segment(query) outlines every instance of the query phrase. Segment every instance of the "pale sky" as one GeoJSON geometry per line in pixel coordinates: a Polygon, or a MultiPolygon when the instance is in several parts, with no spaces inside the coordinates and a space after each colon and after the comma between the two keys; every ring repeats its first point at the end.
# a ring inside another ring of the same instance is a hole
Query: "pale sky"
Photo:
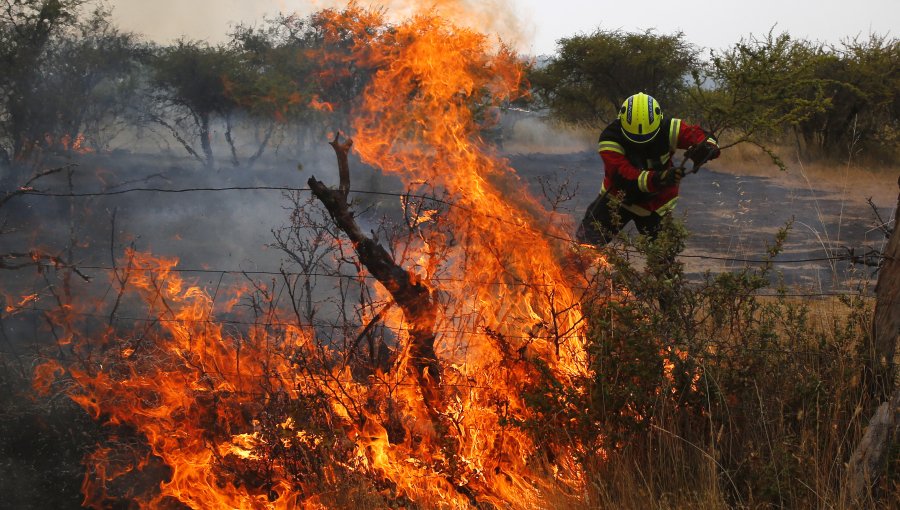
{"type": "MultiPolygon", "coordinates": [[[[683,30],[688,41],[702,47],[718,49],[726,48],[750,34],[765,35],[774,25],[776,34],[786,31],[794,37],[830,43],[858,35],[867,38],[870,33],[900,36],[900,0],[730,0],[689,2],[670,0],[627,1],[514,0],[431,0],[425,3],[406,0],[384,0],[377,2],[361,0],[360,5],[388,5],[389,12],[406,13],[415,5],[438,5],[438,10],[454,11],[460,5],[474,6],[476,22],[470,22],[487,32],[496,33],[525,53],[536,55],[554,53],[557,39],[581,33],[589,33],[598,28],[610,30],[641,31],[652,28],[665,35],[683,30]]],[[[334,0],[110,0],[114,18],[121,28],[141,34],[154,41],[166,43],[183,36],[189,39],[221,42],[231,26],[239,22],[253,23],[278,12],[298,12],[304,15],[324,7],[345,4],[334,0]]]]}

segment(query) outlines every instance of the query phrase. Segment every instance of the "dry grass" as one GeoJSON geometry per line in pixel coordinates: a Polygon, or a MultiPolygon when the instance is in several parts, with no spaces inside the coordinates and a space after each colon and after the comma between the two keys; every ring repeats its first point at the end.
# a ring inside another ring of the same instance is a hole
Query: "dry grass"
{"type": "Polygon", "coordinates": [[[897,180],[899,167],[876,166],[858,161],[807,161],[799,157],[795,149],[783,146],[775,148],[775,152],[784,162],[787,167],[786,171],[781,171],[761,149],[749,144],[743,144],[726,149],[719,159],[709,164],[709,168],[720,172],[746,176],[768,177],[788,188],[816,190],[826,196],[830,195],[864,203],[867,197],[871,197],[876,204],[882,207],[894,207],[897,202],[897,180]]]}
{"type": "MultiPolygon", "coordinates": [[[[836,321],[845,321],[851,314],[851,309],[844,304],[841,297],[837,296],[805,297],[794,297],[780,298],[776,296],[760,295],[757,300],[762,304],[776,304],[781,303],[785,305],[798,307],[803,306],[808,310],[810,325],[815,328],[827,328],[836,321]]],[[[862,299],[862,306],[874,307],[875,298],[870,296],[858,296],[854,295],[853,300],[862,299]]]]}

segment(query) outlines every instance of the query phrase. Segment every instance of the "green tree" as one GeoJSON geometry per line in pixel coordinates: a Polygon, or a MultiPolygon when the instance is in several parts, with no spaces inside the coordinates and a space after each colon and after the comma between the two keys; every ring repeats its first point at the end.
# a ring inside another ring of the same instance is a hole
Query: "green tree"
{"type": "Polygon", "coordinates": [[[98,8],[51,44],[45,68],[41,72],[40,97],[52,142],[63,143],[64,148],[70,148],[77,141],[96,150],[106,149],[109,141],[130,122],[130,108],[138,88],[140,65],[147,53],[134,34],[119,31],[109,20],[109,11],[98,8]]]}
{"type": "Polygon", "coordinates": [[[720,136],[727,136],[729,141],[723,147],[740,143],[753,143],[767,151],[779,165],[783,166],[768,145],[815,115],[825,112],[831,104],[831,100],[824,91],[828,81],[817,76],[816,69],[826,56],[822,47],[802,40],[794,40],[786,33],[775,35],[771,31],[763,38],[752,36],[721,52],[713,51],[705,69],[694,72],[695,85],[691,92],[693,114],[720,136]]]}
{"type": "Polygon", "coordinates": [[[234,52],[224,47],[211,47],[202,43],[181,40],[173,46],[161,49],[151,61],[153,97],[157,109],[146,112],[149,120],[165,127],[190,155],[208,168],[214,167],[215,161],[212,145],[212,135],[213,121],[216,116],[228,117],[239,108],[239,104],[229,88],[226,78],[232,83],[240,83],[243,79],[240,61],[234,52]]]}
{"type": "MultiPolygon", "coordinates": [[[[257,126],[262,133],[262,139],[255,154],[248,159],[248,166],[259,156],[268,144],[279,126],[289,126],[292,132],[301,133],[311,125],[317,124],[325,112],[310,106],[316,103],[317,98],[314,85],[316,63],[310,58],[307,48],[296,43],[286,25],[294,18],[281,16],[270,21],[262,27],[238,26],[232,35],[230,47],[239,54],[244,75],[241,81],[228,80],[231,92],[244,109],[250,122],[257,126]]],[[[303,145],[302,140],[298,138],[292,145],[303,145]]],[[[232,160],[237,159],[232,145],[232,160]]]]}
{"type": "Polygon", "coordinates": [[[871,156],[883,156],[887,161],[896,155],[900,132],[897,125],[900,118],[900,39],[870,34],[869,39],[852,38],[829,48],[826,55],[818,61],[815,69],[816,77],[824,82],[824,92],[829,101],[829,107],[799,124],[798,132],[807,147],[816,147],[828,156],[848,156],[850,150],[865,151],[871,156]]]}
{"type": "Polygon", "coordinates": [[[688,85],[687,77],[698,65],[698,50],[686,41],[683,33],[679,32],[671,35],[656,34],[651,31],[636,33],[599,30],[590,35],[579,35],[561,39],[558,43],[559,52],[544,65],[536,65],[529,76],[537,98],[547,106],[553,116],[563,121],[595,126],[605,124],[612,120],[623,100],[632,94],[643,91],[657,98],[668,112],[679,108],[688,85]]]}
{"type": "Polygon", "coordinates": [[[270,20],[261,27],[238,27],[232,35],[231,48],[240,54],[243,68],[250,73],[243,82],[233,82],[233,92],[242,106],[255,122],[265,123],[274,118],[278,125],[289,126],[296,139],[289,142],[292,147],[304,147],[312,140],[321,141],[326,132],[349,128],[351,113],[376,70],[376,64],[359,57],[372,37],[390,32],[390,28],[381,11],[365,9],[353,4],[343,9],[324,9],[309,16],[281,15],[270,20]]]}
{"type": "Polygon", "coordinates": [[[47,132],[46,117],[41,110],[43,106],[42,102],[41,71],[44,67],[52,39],[76,22],[78,9],[85,0],[7,0],[0,9],[0,66],[3,70],[0,74],[0,164],[9,164],[12,159],[20,159],[30,147],[39,142],[47,132]]]}

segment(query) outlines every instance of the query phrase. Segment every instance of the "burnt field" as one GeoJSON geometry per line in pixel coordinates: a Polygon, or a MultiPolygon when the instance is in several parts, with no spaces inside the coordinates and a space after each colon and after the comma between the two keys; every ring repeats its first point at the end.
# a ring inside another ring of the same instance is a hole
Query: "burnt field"
{"type": "MultiPolygon", "coordinates": [[[[82,156],[58,166],[71,165],[71,176],[65,170],[34,183],[35,194],[16,197],[3,211],[12,232],[5,238],[9,251],[26,252],[36,247],[57,255],[73,240],[72,263],[90,268],[109,267],[111,255],[129,245],[161,255],[178,257],[181,267],[217,271],[277,272],[283,255],[273,248],[272,231],[288,223],[288,193],[295,189],[307,194],[306,181],[311,174],[333,184],[337,179],[337,166],[328,146],[294,160],[272,161],[251,171],[229,168],[214,170],[196,169],[190,161],[153,155],[82,156]]],[[[773,260],[785,285],[793,290],[825,293],[849,290],[873,270],[859,263],[869,251],[880,249],[885,239],[877,218],[862,191],[837,191],[787,183],[772,169],[773,177],[743,176],[729,171],[706,168],[684,179],[675,216],[683,220],[690,234],[681,259],[690,278],[698,278],[705,272],[731,271],[761,262],[778,229],[791,224],[785,251],[773,260]]],[[[527,153],[504,154],[522,184],[548,208],[561,188],[567,197],[555,207],[573,225],[596,195],[602,175],[602,164],[594,151],[583,151],[559,154],[527,153]]],[[[398,196],[407,191],[400,181],[352,159],[351,187],[362,221],[374,226],[383,217],[396,219],[401,206],[398,196]]],[[[891,220],[891,201],[874,199],[884,220],[891,220]]],[[[30,275],[7,272],[4,279],[30,279],[30,275]]],[[[892,184],[886,175],[885,188],[892,184]]],[[[633,226],[625,232],[635,234],[633,226]]]]}
{"type": "MultiPolygon", "coordinates": [[[[788,287],[800,292],[837,292],[849,290],[869,276],[873,268],[849,262],[850,254],[861,256],[883,247],[887,239],[878,227],[879,220],[866,200],[871,197],[884,221],[891,221],[896,199],[893,195],[894,177],[885,172],[881,189],[874,189],[872,185],[842,189],[830,183],[809,184],[798,178],[796,167],[787,171],[795,175],[790,180],[772,164],[762,170],[771,176],[745,175],[730,169],[728,163],[716,163],[682,180],[679,202],[674,214],[684,222],[690,234],[681,260],[688,275],[696,280],[707,270],[713,273],[738,270],[763,259],[779,228],[791,225],[784,252],[774,259],[776,269],[788,287]]],[[[568,180],[568,187],[577,191],[563,207],[577,222],[598,191],[602,176],[602,163],[595,152],[589,150],[567,154],[510,154],[511,164],[536,193],[541,193],[540,179],[549,177],[551,182],[568,180]]],[[[636,233],[632,225],[626,232],[636,233]]]]}
{"type": "Polygon", "coordinates": [[[403,509],[890,508],[900,493],[900,462],[884,425],[895,390],[898,235],[894,221],[895,181],[867,168],[890,168],[896,160],[898,39],[876,34],[828,46],[773,32],[752,36],[720,51],[697,47],[680,32],[606,30],[560,39],[557,54],[533,59],[484,30],[484,11],[456,0],[389,11],[354,3],[234,25],[217,42],[181,39],[162,44],[119,29],[105,3],[79,0],[15,0],[0,15],[0,167],[0,492],[0,508],[403,509]],[[677,216],[652,242],[628,231],[602,250],[573,243],[574,230],[603,177],[591,127],[609,123],[627,94],[648,91],[648,130],[661,114],[679,114],[721,141],[722,158],[683,181],[677,216]]]}
{"type": "MultiPolygon", "coordinates": [[[[322,147],[295,158],[271,159],[251,171],[236,168],[200,169],[184,158],[149,154],[79,155],[47,166],[62,169],[35,182],[30,192],[12,198],[2,211],[7,228],[3,251],[27,254],[33,250],[73,265],[84,277],[102,276],[112,269],[128,248],[178,260],[178,267],[203,287],[226,288],[251,279],[275,277],[292,260],[276,246],[275,232],[291,225],[292,195],[301,201],[313,198],[305,182],[312,175],[335,187],[338,176],[334,155],[323,141],[322,147]]],[[[762,266],[778,230],[790,224],[785,250],[776,257],[770,278],[773,290],[782,284],[788,293],[811,296],[870,291],[877,258],[866,256],[883,249],[885,238],[876,215],[862,191],[835,191],[791,183],[772,169],[773,177],[743,176],[729,171],[706,168],[684,179],[675,216],[684,222],[689,234],[680,258],[689,281],[700,282],[706,273],[715,274],[762,266]]],[[[589,150],[560,153],[510,153],[497,155],[508,159],[512,172],[500,183],[509,197],[520,195],[524,186],[547,211],[554,210],[552,242],[563,252],[573,248],[572,229],[594,197],[602,176],[602,165],[597,154],[589,150]]],[[[362,163],[351,154],[351,204],[364,230],[402,223],[402,196],[409,191],[400,180],[362,163]]],[[[32,267],[0,273],[7,298],[41,293],[44,276],[32,267]]],[[[892,221],[890,192],[873,199],[884,221],[892,221]]],[[[509,224],[509,218],[487,217],[488,224],[509,224]]],[[[81,285],[100,291],[99,287],[76,276],[81,285]]],[[[624,232],[632,235],[637,233],[631,225],[624,232]]],[[[619,240],[611,248],[623,246],[619,240]]]]}

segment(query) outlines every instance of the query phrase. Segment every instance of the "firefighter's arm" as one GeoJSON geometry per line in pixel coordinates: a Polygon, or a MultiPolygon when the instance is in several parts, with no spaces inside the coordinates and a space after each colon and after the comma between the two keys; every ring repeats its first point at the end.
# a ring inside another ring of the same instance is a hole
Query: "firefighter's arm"
{"type": "Polygon", "coordinates": [[[633,194],[637,192],[654,192],[659,190],[654,176],[657,172],[640,169],[631,164],[625,156],[624,151],[619,144],[612,142],[601,142],[599,152],[604,164],[604,168],[608,175],[616,176],[617,183],[626,193],[633,194]]]}
{"type": "Polygon", "coordinates": [[[677,144],[678,149],[687,149],[685,156],[694,161],[695,166],[712,159],[716,159],[720,155],[720,151],[716,137],[697,126],[682,121],[680,126],[677,144]]]}

